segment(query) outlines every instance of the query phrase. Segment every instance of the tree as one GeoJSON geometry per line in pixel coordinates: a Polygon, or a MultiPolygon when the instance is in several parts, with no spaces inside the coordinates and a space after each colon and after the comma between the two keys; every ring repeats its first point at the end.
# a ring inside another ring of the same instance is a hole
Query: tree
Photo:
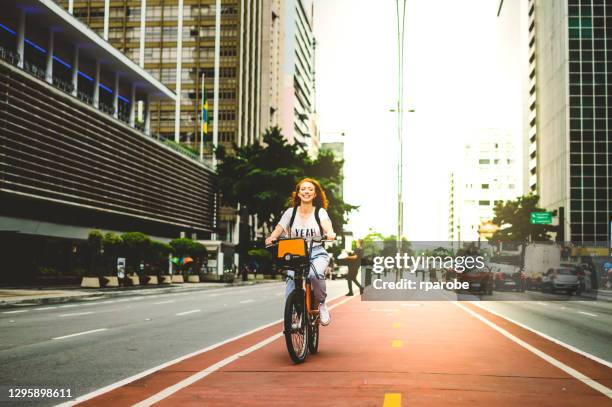
{"type": "Polygon", "coordinates": [[[120,236],[116,234],[111,232],[107,232],[104,236],[103,240],[104,254],[104,265],[105,275],[116,275],[117,259],[119,257],[121,257],[123,249],[123,242],[120,236]]]}
{"type": "Polygon", "coordinates": [[[121,235],[122,244],[122,248],[126,258],[126,269],[132,272],[138,272],[141,261],[144,261],[152,240],[146,235],[140,232],[129,232],[121,235]]]}
{"type": "Polygon", "coordinates": [[[528,195],[519,197],[515,200],[511,200],[497,203],[494,208],[494,214],[493,223],[501,228],[492,235],[489,241],[494,242],[513,242],[540,241],[550,241],[550,237],[549,232],[555,230],[554,226],[549,225],[531,224],[530,216],[532,212],[544,212],[545,209],[538,207],[539,195],[528,195]]]}
{"type": "Polygon", "coordinates": [[[89,276],[99,276],[101,272],[101,268],[99,266],[99,261],[101,257],[102,253],[103,243],[103,234],[98,230],[92,230],[88,236],[87,243],[88,253],[90,261],[89,276]]]}
{"type": "MultiPolygon", "coordinates": [[[[269,230],[275,226],[287,205],[290,193],[301,178],[308,177],[316,178],[325,190],[330,202],[330,216],[336,232],[342,232],[349,213],[357,207],[344,202],[340,195],[340,187],[342,183],[342,161],[334,160],[333,154],[323,152],[315,159],[311,159],[302,145],[298,143],[289,144],[277,126],[266,130],[263,136],[263,143],[258,142],[244,146],[233,146],[233,154],[229,154],[221,145],[216,152],[220,160],[218,168],[220,188],[223,202],[234,207],[240,204],[243,217],[257,217],[258,222],[269,230]]],[[[240,247],[242,253],[246,253],[255,234],[255,222],[251,221],[250,236],[241,236],[240,247]]]]}

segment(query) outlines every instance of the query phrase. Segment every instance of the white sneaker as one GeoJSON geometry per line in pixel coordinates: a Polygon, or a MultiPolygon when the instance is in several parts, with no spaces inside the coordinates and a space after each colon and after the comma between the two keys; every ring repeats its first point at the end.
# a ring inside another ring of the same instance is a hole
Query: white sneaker
{"type": "Polygon", "coordinates": [[[321,325],[325,326],[329,325],[331,321],[331,317],[329,312],[326,306],[324,303],[319,305],[319,313],[321,325]]]}

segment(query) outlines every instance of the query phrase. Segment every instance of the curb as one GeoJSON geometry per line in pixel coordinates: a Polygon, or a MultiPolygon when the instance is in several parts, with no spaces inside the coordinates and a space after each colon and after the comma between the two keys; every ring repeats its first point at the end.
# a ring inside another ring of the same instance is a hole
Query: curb
{"type": "Polygon", "coordinates": [[[148,295],[161,294],[176,292],[201,291],[235,287],[256,285],[270,283],[278,283],[283,282],[278,280],[251,280],[244,282],[230,283],[220,284],[212,286],[189,286],[189,283],[164,287],[144,286],[137,288],[122,289],[118,291],[115,289],[107,291],[102,291],[106,289],[96,289],[95,292],[71,295],[41,298],[34,298],[11,300],[0,300],[0,309],[18,306],[54,304],[63,303],[76,302],[82,300],[91,300],[140,295],[144,296],[148,295]]]}

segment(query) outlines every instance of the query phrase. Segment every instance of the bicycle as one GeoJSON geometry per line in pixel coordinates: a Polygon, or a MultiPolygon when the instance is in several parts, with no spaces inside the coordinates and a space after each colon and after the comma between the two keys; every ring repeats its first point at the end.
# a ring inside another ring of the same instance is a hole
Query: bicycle
{"type": "Polygon", "coordinates": [[[320,323],[318,305],[308,275],[312,266],[310,256],[312,251],[313,243],[327,241],[324,236],[307,239],[301,238],[281,238],[268,248],[273,251],[274,261],[281,270],[294,270],[295,289],[287,297],[284,313],[284,335],[289,356],[295,364],[304,362],[309,352],[314,355],[318,352],[319,338],[319,327],[320,323]],[[309,246],[306,240],[310,240],[309,246]]]}

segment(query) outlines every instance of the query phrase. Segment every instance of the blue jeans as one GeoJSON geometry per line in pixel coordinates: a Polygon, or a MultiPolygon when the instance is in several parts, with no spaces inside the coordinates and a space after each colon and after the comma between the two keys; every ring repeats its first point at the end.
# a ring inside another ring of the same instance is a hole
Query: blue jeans
{"type": "MultiPolygon", "coordinates": [[[[311,265],[308,277],[311,282],[315,297],[318,303],[322,304],[325,303],[326,296],[325,271],[330,260],[330,256],[322,245],[318,246],[314,246],[310,254],[311,265]]],[[[285,301],[290,293],[295,289],[294,274],[294,270],[288,270],[287,274],[285,294],[285,301]]]]}

